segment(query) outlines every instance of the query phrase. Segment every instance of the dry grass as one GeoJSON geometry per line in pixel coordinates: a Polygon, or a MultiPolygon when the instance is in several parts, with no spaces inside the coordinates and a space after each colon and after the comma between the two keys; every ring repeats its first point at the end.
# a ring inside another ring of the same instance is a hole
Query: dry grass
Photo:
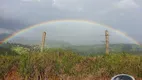
{"type": "Polygon", "coordinates": [[[15,56],[0,56],[0,78],[3,79],[5,78],[5,80],[14,80],[11,78],[15,78],[15,80],[60,80],[110,80],[111,77],[117,74],[126,73],[124,74],[129,74],[138,79],[135,80],[141,80],[142,78],[142,56],[139,56],[127,54],[115,54],[96,56],[89,57],[85,56],[81,56],[74,53],[70,51],[58,49],[59,50],[52,49],[47,51],[46,51],[43,53],[37,53],[35,52],[22,54],[15,56]]]}

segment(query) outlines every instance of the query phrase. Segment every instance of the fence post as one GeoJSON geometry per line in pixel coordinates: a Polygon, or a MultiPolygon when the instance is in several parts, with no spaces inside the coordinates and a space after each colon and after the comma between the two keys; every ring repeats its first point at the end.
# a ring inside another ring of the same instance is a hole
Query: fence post
{"type": "Polygon", "coordinates": [[[46,32],[43,32],[42,38],[41,51],[42,53],[44,51],[45,41],[46,36],[46,32]]]}
{"type": "Polygon", "coordinates": [[[108,30],[105,30],[105,34],[106,44],[106,54],[109,54],[109,34],[108,30]]]}

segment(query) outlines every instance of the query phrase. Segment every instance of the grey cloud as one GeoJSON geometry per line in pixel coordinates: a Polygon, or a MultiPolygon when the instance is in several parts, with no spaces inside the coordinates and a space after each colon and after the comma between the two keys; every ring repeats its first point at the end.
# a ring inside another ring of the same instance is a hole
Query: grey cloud
{"type": "Polygon", "coordinates": [[[27,25],[29,25],[21,21],[17,20],[8,19],[0,18],[0,28],[2,28],[14,30],[20,29],[27,25]]]}
{"type": "Polygon", "coordinates": [[[14,32],[12,30],[3,28],[0,28],[0,34],[12,34],[14,32]]]}
{"type": "Polygon", "coordinates": [[[131,8],[129,9],[135,8],[139,8],[139,5],[134,1],[136,0],[123,0],[119,1],[116,5],[115,3],[115,6],[122,9],[126,9],[131,8]]]}
{"type": "MultiPolygon", "coordinates": [[[[43,22],[52,20],[65,19],[79,19],[88,20],[100,23],[111,26],[112,27],[121,31],[123,31],[130,35],[132,35],[132,37],[137,34],[138,36],[140,33],[142,34],[140,30],[141,30],[142,22],[141,24],[142,18],[141,14],[142,12],[142,7],[141,9],[142,3],[142,1],[140,0],[53,0],[39,0],[41,1],[35,0],[26,1],[20,0],[0,0],[0,25],[1,28],[7,28],[12,29],[19,28],[17,29],[25,28],[31,25],[37,24],[43,22]],[[134,29],[138,31],[137,32],[133,32],[134,29]]],[[[135,38],[138,39],[139,41],[142,39],[135,38]]]]}

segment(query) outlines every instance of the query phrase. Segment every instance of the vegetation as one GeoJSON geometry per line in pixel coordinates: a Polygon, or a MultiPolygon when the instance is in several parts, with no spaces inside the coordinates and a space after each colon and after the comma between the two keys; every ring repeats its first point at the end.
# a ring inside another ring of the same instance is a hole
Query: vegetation
{"type": "Polygon", "coordinates": [[[55,80],[64,79],[71,78],[68,80],[77,79],[75,80],[82,79],[83,79],[87,77],[90,79],[90,75],[92,79],[103,78],[103,77],[109,80],[110,80],[111,77],[117,74],[121,74],[121,73],[133,75],[135,78],[142,79],[142,56],[135,55],[126,53],[113,54],[107,55],[103,54],[99,55],[94,55],[92,54],[88,56],[83,56],[69,50],[64,49],[54,48],[44,49],[46,50],[42,53],[41,53],[37,51],[32,51],[28,48],[26,48],[18,46],[19,47],[13,46],[15,47],[11,47],[11,48],[7,55],[3,55],[2,53],[4,52],[1,52],[0,59],[0,79],[11,80],[10,75],[13,74],[15,79],[15,75],[17,75],[17,80],[23,80],[21,79],[28,80],[43,80],[48,79],[55,80]],[[13,51],[16,54],[12,55],[9,54],[13,54],[13,51]]]}

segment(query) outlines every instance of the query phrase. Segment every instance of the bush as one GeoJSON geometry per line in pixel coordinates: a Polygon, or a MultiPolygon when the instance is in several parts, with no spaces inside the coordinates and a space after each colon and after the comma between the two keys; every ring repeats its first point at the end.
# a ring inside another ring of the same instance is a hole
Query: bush
{"type": "Polygon", "coordinates": [[[14,51],[19,54],[24,54],[29,53],[30,50],[28,48],[20,47],[16,46],[18,47],[14,47],[10,48],[13,50],[11,51],[14,51]]]}

